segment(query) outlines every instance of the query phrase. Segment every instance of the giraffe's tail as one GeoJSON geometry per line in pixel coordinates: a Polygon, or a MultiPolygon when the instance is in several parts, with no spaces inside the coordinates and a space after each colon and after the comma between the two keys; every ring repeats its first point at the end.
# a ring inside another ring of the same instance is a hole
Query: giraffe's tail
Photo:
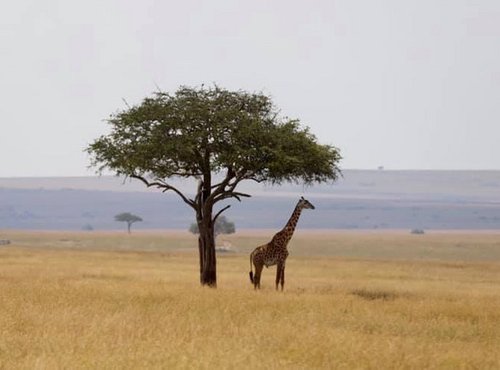
{"type": "Polygon", "coordinates": [[[251,283],[254,283],[253,274],[253,269],[252,265],[254,252],[253,251],[250,255],[250,270],[249,275],[251,283]]]}

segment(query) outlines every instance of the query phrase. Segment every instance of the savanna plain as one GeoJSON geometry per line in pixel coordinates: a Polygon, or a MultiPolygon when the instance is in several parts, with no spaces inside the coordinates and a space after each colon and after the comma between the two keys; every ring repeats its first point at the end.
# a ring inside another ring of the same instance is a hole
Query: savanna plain
{"type": "Polygon", "coordinates": [[[433,232],[413,236],[407,231],[348,232],[344,231],[298,231],[290,243],[284,293],[274,290],[275,267],[264,269],[261,291],[254,291],[249,281],[249,253],[255,247],[268,241],[274,231],[239,231],[231,236],[220,236],[218,242],[231,247],[232,252],[218,253],[218,289],[199,287],[196,238],[186,232],[136,232],[131,235],[121,232],[37,232],[1,231],[0,238],[12,240],[10,245],[0,247],[0,368],[48,369],[67,368],[253,368],[434,369],[499,369],[500,363],[500,232],[433,232]]]}

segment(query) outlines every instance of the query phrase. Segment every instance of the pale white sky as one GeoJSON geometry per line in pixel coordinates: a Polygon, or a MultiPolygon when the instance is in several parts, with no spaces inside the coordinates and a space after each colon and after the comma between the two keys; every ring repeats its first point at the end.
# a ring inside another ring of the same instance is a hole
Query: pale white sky
{"type": "Polygon", "coordinates": [[[231,89],[261,90],[273,96],[276,103],[287,116],[300,118],[323,142],[338,145],[344,157],[342,168],[375,168],[381,164],[388,169],[500,169],[500,0],[344,0],[292,1],[272,0],[157,1],[89,0],[85,1],[19,0],[0,4],[0,177],[90,175],[87,156],[82,152],[88,143],[107,130],[103,119],[124,105],[122,98],[134,104],[156,89],[155,84],[170,92],[182,85],[218,84],[231,89]]]}

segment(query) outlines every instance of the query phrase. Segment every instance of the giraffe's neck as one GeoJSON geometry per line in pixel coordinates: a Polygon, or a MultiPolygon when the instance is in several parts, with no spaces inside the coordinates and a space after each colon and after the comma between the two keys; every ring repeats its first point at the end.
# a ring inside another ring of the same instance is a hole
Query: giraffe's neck
{"type": "Polygon", "coordinates": [[[297,225],[297,223],[300,217],[302,211],[302,207],[301,207],[297,204],[290,218],[284,228],[284,230],[286,234],[286,242],[288,242],[291,238],[297,225]]]}

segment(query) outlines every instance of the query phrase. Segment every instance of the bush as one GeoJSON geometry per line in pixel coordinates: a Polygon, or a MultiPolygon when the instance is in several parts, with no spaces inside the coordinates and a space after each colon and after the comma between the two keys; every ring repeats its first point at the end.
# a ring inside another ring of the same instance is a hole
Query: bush
{"type": "MultiPolygon", "coordinates": [[[[235,224],[232,222],[228,221],[226,217],[225,216],[221,216],[217,218],[214,229],[214,232],[216,236],[220,234],[230,234],[235,233],[235,224]]],[[[194,223],[190,225],[189,231],[194,234],[198,234],[199,233],[198,224],[194,223]]]]}
{"type": "Polygon", "coordinates": [[[88,224],[84,225],[82,228],[82,230],[87,231],[93,231],[94,229],[92,225],[88,224]]]}

